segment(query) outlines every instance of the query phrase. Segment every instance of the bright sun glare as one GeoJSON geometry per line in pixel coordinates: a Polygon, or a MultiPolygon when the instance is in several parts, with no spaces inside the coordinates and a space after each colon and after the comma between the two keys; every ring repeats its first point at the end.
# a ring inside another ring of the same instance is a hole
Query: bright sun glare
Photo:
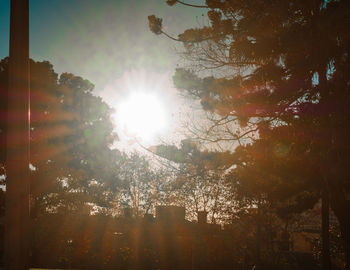
{"type": "Polygon", "coordinates": [[[152,140],[166,128],[167,122],[165,109],[159,97],[155,93],[137,92],[132,93],[117,106],[116,115],[117,124],[124,134],[129,137],[133,137],[144,142],[148,142],[152,140]]]}

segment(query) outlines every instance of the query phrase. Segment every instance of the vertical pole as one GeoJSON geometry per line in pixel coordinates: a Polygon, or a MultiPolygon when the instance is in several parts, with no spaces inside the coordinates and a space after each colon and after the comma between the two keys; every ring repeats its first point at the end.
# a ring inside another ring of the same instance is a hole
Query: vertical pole
{"type": "MultiPolygon", "coordinates": [[[[329,191],[328,180],[329,166],[325,166],[321,169],[321,173],[324,175],[323,178],[321,196],[322,204],[321,208],[322,214],[321,213],[322,225],[322,269],[327,270],[331,270],[330,251],[329,226],[329,191]]],[[[319,78],[319,86],[322,99],[328,100],[330,92],[328,88],[327,75],[327,64],[322,64],[318,70],[319,78]]],[[[328,152],[327,158],[324,160],[325,164],[332,164],[328,159],[330,155],[332,147],[332,142],[333,138],[332,125],[327,130],[326,136],[327,140],[327,144],[328,152]]],[[[326,125],[333,122],[327,117],[322,118],[324,125],[326,125]]]]}
{"type": "Polygon", "coordinates": [[[331,270],[330,253],[330,249],[329,228],[329,200],[328,187],[328,183],[327,179],[325,179],[323,184],[322,195],[322,269],[325,270],[331,270]]]}
{"type": "Polygon", "coordinates": [[[29,269],[29,141],[30,115],[29,62],[29,0],[11,0],[10,29],[9,75],[7,133],[6,182],[6,216],[5,239],[5,265],[6,269],[20,270],[29,269]]]}
{"type": "Polygon", "coordinates": [[[257,209],[257,216],[256,241],[256,252],[255,257],[256,255],[255,261],[256,265],[255,269],[260,270],[261,268],[261,224],[261,199],[260,197],[258,202],[257,209]]]}

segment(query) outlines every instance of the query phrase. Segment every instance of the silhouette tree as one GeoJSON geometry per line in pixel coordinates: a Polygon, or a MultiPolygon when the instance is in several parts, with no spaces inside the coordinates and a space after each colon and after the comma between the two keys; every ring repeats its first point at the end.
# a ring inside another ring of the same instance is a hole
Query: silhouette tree
{"type": "Polygon", "coordinates": [[[173,145],[159,145],[152,148],[153,153],[169,161],[166,165],[173,173],[173,179],[167,183],[165,188],[168,194],[168,204],[174,203],[186,207],[187,215],[190,219],[196,219],[198,211],[203,211],[207,212],[210,223],[223,222],[231,222],[233,216],[238,209],[238,206],[235,201],[235,191],[230,183],[226,181],[226,170],[232,165],[232,154],[228,152],[214,152],[206,150],[200,150],[199,146],[192,140],[186,139],[181,142],[180,148],[173,145]]]}
{"type": "MultiPolygon", "coordinates": [[[[305,1],[229,1],[207,0],[209,24],[196,29],[188,29],[176,39],[184,43],[186,57],[192,65],[192,70],[178,69],[173,77],[176,87],[186,94],[200,101],[204,110],[212,114],[213,126],[206,130],[210,140],[237,140],[250,135],[250,141],[258,138],[262,128],[274,129],[286,127],[285,132],[300,132],[294,137],[296,145],[301,136],[305,139],[299,144],[304,150],[301,156],[306,163],[312,157],[316,177],[308,178],[317,185],[325,187],[330,196],[331,206],[339,220],[346,253],[347,269],[350,269],[350,219],[348,214],[350,207],[349,193],[350,188],[347,172],[350,149],[347,140],[349,115],[348,108],[350,100],[349,91],[349,59],[350,37],[348,33],[350,5],[346,0],[332,1],[315,0],[305,1]],[[234,128],[238,123],[240,128],[234,128]]],[[[161,19],[149,17],[150,29],[157,34],[163,34],[161,19]]],[[[288,174],[295,175],[295,170],[289,170],[288,174]]],[[[296,168],[302,170],[303,166],[299,163],[296,168]]]]}
{"type": "Polygon", "coordinates": [[[239,193],[243,196],[249,197],[257,199],[262,196],[278,209],[282,207],[283,211],[278,214],[287,218],[289,214],[298,213],[313,206],[320,197],[321,190],[318,181],[320,176],[315,169],[316,164],[311,153],[307,151],[308,144],[304,143],[305,138],[298,135],[297,129],[289,130],[291,127],[283,126],[272,129],[260,129],[259,138],[254,143],[237,147],[234,154],[236,165],[235,169],[231,170],[229,177],[233,177],[236,182],[239,193]],[[289,173],[294,170],[293,174],[289,173]]]}
{"type": "MultiPolygon", "coordinates": [[[[117,137],[113,130],[113,125],[110,119],[111,109],[101,99],[92,94],[93,86],[90,82],[74,75],[65,73],[59,77],[53,70],[52,65],[48,62],[38,62],[30,61],[31,110],[31,162],[32,166],[31,189],[32,215],[53,211],[63,210],[68,211],[79,211],[89,203],[103,207],[107,207],[111,203],[112,193],[118,188],[118,183],[116,162],[120,153],[115,150],[111,150],[110,146],[117,137]]],[[[8,58],[0,61],[1,85],[6,85],[6,76],[8,65],[8,58]]],[[[5,134],[6,129],[2,126],[2,130],[5,134]]],[[[1,156],[3,165],[5,160],[1,156]]]]}
{"type": "Polygon", "coordinates": [[[122,186],[115,196],[116,203],[115,210],[121,210],[124,208],[132,208],[135,217],[141,217],[145,214],[149,214],[153,210],[157,203],[160,203],[159,192],[159,186],[164,179],[164,175],[163,172],[154,168],[146,158],[135,152],[130,155],[123,154],[117,163],[118,168],[118,176],[122,184],[122,186]]]}

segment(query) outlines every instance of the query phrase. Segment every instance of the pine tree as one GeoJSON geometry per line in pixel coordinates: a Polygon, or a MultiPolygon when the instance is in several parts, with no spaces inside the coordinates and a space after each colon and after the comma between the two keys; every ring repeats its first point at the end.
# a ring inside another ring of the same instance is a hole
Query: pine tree
{"type": "MultiPolygon", "coordinates": [[[[251,141],[259,137],[263,129],[275,130],[285,126],[285,132],[297,134],[290,143],[302,148],[301,156],[306,164],[312,157],[314,174],[321,176],[310,179],[320,186],[328,186],[331,207],[339,220],[346,253],[347,269],[350,269],[350,219],[348,213],[350,209],[350,185],[347,166],[350,160],[350,146],[347,138],[349,133],[350,77],[350,35],[348,30],[350,26],[350,2],[345,0],[269,1],[253,0],[249,1],[237,0],[206,0],[209,24],[199,28],[188,29],[178,36],[177,40],[183,42],[186,55],[192,65],[192,69],[178,69],[174,76],[174,83],[180,91],[200,101],[204,110],[216,116],[213,128],[207,130],[214,140],[229,139],[236,140],[248,135],[251,141]],[[226,132],[218,133],[223,125],[226,132]],[[237,124],[241,128],[233,129],[237,124]]],[[[161,20],[155,17],[150,23],[151,29],[157,34],[163,34],[161,20]]],[[[282,133],[275,141],[278,144],[284,138],[282,133]]],[[[181,1],[169,1],[172,5],[181,1]]],[[[294,175],[296,171],[290,170],[289,174],[294,175]]]]}
{"type": "MultiPolygon", "coordinates": [[[[32,165],[31,180],[31,186],[32,214],[46,212],[50,209],[63,208],[78,211],[88,203],[92,203],[102,207],[108,207],[113,200],[107,194],[112,194],[118,187],[118,180],[116,163],[120,154],[115,150],[111,150],[110,146],[117,137],[113,130],[113,124],[110,120],[111,109],[100,98],[93,95],[92,91],[94,86],[87,80],[72,74],[64,73],[59,77],[54,71],[52,65],[48,62],[37,62],[30,60],[31,113],[31,157],[30,161],[32,165]]],[[[2,89],[6,89],[7,80],[8,58],[0,61],[0,82],[2,89]]],[[[1,150],[0,162],[6,171],[6,167],[3,152],[1,150]]],[[[6,135],[6,127],[1,124],[1,133],[6,135]]]]}

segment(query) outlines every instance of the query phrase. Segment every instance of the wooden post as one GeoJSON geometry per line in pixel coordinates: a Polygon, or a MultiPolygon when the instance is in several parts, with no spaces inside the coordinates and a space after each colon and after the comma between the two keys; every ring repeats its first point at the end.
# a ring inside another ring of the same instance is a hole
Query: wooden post
{"type": "Polygon", "coordinates": [[[7,146],[6,169],[6,216],[5,239],[5,265],[6,269],[17,270],[29,269],[29,155],[30,103],[29,74],[29,0],[11,0],[10,29],[10,41],[8,105],[7,118],[7,146]]]}

